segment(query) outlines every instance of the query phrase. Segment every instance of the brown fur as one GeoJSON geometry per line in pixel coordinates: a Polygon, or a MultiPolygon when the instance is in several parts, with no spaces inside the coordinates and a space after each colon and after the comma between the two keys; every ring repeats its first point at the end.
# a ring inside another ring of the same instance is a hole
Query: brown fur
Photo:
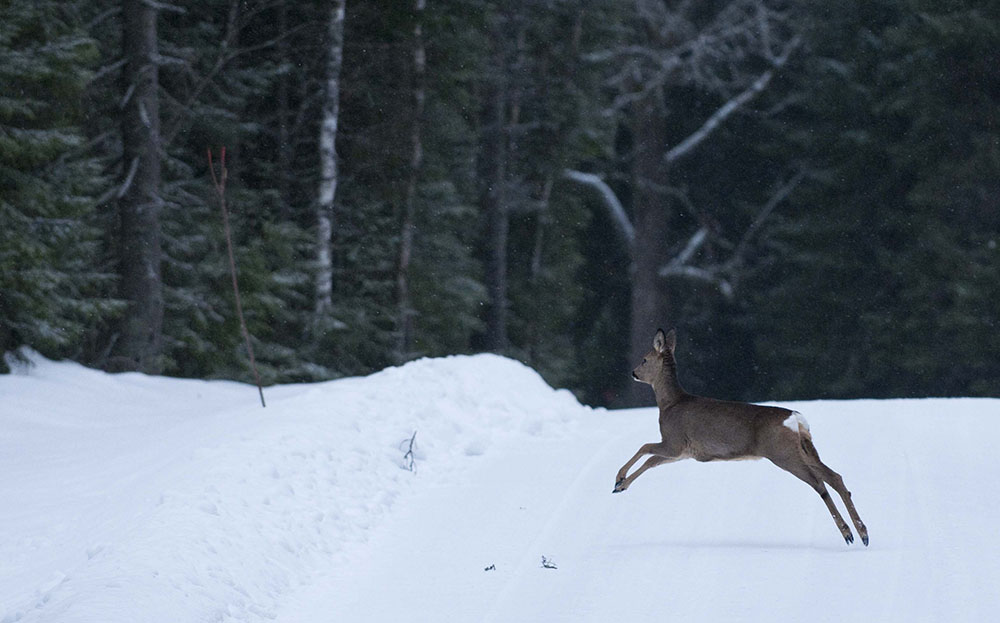
{"type": "Polygon", "coordinates": [[[659,410],[660,443],[644,444],[639,450],[618,472],[614,492],[625,491],[638,476],[651,467],[688,458],[700,461],[737,460],[765,458],[807,483],[821,496],[846,542],[853,542],[853,535],[828,494],[824,482],[833,487],[841,497],[864,544],[868,545],[868,533],[856,510],[840,475],[821,462],[812,440],[811,433],[799,423],[797,432],[783,424],[794,412],[783,408],[717,400],[693,395],[684,391],[677,380],[674,354],[676,339],[673,329],[667,335],[660,329],[654,338],[653,349],[633,371],[633,379],[653,386],[659,410]],[[652,455],[632,475],[627,473],[638,460],[647,455],[652,455]]]}

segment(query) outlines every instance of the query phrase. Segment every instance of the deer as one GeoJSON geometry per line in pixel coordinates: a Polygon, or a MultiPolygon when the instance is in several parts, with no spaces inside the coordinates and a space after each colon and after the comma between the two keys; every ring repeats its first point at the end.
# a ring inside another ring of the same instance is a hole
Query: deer
{"type": "Polygon", "coordinates": [[[613,493],[625,492],[642,473],[656,466],[691,458],[701,462],[765,458],[806,483],[820,495],[847,544],[853,544],[854,535],[835,505],[824,483],[828,484],[839,494],[864,545],[870,544],[867,529],[859,516],[841,476],[822,462],[814,445],[808,423],[799,412],[785,408],[719,400],[689,394],[679,385],[675,358],[676,332],[672,328],[668,334],[659,328],[653,339],[653,348],[632,371],[633,380],[652,385],[659,411],[660,443],[645,443],[621,468],[617,475],[613,493]],[[652,455],[630,475],[630,470],[642,457],[652,455]]]}

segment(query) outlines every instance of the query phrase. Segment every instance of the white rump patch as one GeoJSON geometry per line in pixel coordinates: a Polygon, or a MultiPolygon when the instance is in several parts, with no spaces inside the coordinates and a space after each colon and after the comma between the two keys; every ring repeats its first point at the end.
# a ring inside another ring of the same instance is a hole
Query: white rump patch
{"type": "Polygon", "coordinates": [[[796,432],[798,432],[802,429],[809,432],[809,426],[806,420],[799,412],[794,411],[783,421],[783,425],[796,432]]]}

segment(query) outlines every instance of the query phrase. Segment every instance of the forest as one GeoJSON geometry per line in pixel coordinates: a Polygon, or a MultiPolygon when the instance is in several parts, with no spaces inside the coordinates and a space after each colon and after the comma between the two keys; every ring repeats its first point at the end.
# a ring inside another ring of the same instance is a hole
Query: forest
{"type": "Polygon", "coordinates": [[[264,384],[313,381],[367,373],[421,357],[492,351],[521,361],[591,405],[625,406],[652,402],[652,393],[628,378],[659,328],[677,327],[680,380],[689,391],[730,399],[765,400],[819,398],[1000,395],[1000,336],[996,330],[1000,287],[1000,2],[979,0],[506,0],[202,0],[6,0],[0,4],[0,352],[16,358],[23,347],[104,370],[251,381],[252,375],[235,307],[222,215],[206,152],[226,152],[226,194],[242,307],[264,384]]]}

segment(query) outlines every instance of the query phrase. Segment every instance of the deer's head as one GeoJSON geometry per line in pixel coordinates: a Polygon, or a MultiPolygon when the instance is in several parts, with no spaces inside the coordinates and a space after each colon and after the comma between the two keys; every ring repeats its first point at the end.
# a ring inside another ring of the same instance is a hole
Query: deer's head
{"type": "Polygon", "coordinates": [[[654,380],[660,373],[665,366],[675,366],[674,351],[676,343],[676,333],[672,328],[666,335],[662,329],[658,329],[653,340],[653,349],[647,353],[640,364],[633,370],[632,375],[634,380],[652,385],[654,380]]]}

